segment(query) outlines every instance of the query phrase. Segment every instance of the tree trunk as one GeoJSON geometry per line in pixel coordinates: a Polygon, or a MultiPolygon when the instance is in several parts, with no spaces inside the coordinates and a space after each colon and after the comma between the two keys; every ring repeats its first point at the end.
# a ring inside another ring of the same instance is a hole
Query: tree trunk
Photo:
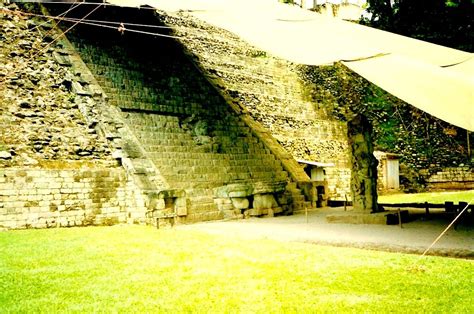
{"type": "Polygon", "coordinates": [[[366,117],[358,113],[354,118],[348,121],[348,137],[351,150],[351,162],[352,166],[351,181],[351,186],[353,205],[354,210],[360,211],[373,212],[379,212],[377,202],[377,169],[378,161],[373,155],[372,132],[372,127],[366,117]]]}

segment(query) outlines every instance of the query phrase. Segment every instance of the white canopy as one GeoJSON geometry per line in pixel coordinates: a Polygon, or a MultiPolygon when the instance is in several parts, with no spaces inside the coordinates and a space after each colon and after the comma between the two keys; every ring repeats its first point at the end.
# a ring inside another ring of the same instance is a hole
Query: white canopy
{"type": "Polygon", "coordinates": [[[340,61],[357,73],[392,94],[418,108],[454,125],[474,132],[474,54],[441,46],[329,17],[295,7],[279,3],[275,0],[179,0],[108,0],[113,4],[129,6],[149,5],[158,9],[168,11],[187,10],[201,20],[234,33],[251,44],[274,55],[299,64],[316,65],[330,64],[340,61]]]}

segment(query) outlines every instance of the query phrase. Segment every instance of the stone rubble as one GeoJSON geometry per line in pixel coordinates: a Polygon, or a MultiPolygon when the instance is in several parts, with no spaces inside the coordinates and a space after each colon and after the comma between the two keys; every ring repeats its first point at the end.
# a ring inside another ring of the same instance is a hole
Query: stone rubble
{"type": "Polygon", "coordinates": [[[93,85],[76,54],[70,49],[64,37],[54,41],[60,33],[51,23],[36,19],[29,19],[20,14],[15,3],[6,7],[0,5],[0,68],[0,229],[65,227],[122,223],[134,218],[128,208],[138,209],[143,202],[134,182],[119,165],[118,160],[122,145],[120,137],[115,135],[122,124],[115,120],[114,112],[107,106],[105,95],[93,85]],[[73,89],[79,85],[88,94],[82,94],[73,89]]]}
{"type": "Polygon", "coordinates": [[[82,78],[74,74],[70,58],[71,52],[66,50],[60,40],[48,46],[50,42],[45,35],[47,31],[54,39],[58,35],[57,31],[53,31],[51,23],[41,24],[39,20],[28,19],[11,11],[3,12],[0,17],[4,23],[1,33],[0,49],[1,53],[0,58],[1,101],[0,112],[0,151],[3,157],[10,153],[11,158],[0,158],[0,166],[5,167],[18,166],[26,164],[31,165],[40,160],[84,160],[100,162],[113,160],[109,144],[103,135],[93,125],[88,124],[80,109],[80,95],[74,87],[83,84],[82,78]]]}

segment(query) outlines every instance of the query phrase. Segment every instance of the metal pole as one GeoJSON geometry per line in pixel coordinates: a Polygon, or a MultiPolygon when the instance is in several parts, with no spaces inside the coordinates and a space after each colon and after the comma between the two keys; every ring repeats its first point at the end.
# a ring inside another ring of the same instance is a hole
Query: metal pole
{"type": "Polygon", "coordinates": [[[402,225],[401,211],[399,207],[398,210],[398,219],[400,228],[403,228],[402,225]]]}
{"type": "Polygon", "coordinates": [[[467,130],[466,129],[467,134],[466,132],[467,136],[467,153],[469,160],[471,157],[470,141],[470,132],[467,130]]]}

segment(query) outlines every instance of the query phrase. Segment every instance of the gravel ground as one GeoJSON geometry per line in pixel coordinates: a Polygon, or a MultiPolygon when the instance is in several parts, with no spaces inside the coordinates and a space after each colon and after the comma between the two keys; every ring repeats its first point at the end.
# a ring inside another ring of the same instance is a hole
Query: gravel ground
{"type": "MultiPolygon", "coordinates": [[[[403,224],[403,229],[396,225],[373,225],[341,224],[327,223],[325,218],[327,214],[344,213],[342,208],[323,208],[308,213],[308,218],[303,214],[298,214],[291,216],[267,218],[254,218],[245,220],[210,222],[179,226],[179,228],[202,231],[213,234],[252,239],[259,239],[264,238],[290,242],[303,242],[335,246],[343,246],[397,252],[420,254],[434,241],[447,226],[450,221],[442,217],[441,213],[435,213],[430,220],[417,219],[408,223],[403,224]]],[[[433,255],[447,256],[474,259],[474,226],[461,224],[456,230],[450,229],[433,247],[428,254],[433,255]]],[[[417,213],[411,210],[410,215],[417,213]]]]}

